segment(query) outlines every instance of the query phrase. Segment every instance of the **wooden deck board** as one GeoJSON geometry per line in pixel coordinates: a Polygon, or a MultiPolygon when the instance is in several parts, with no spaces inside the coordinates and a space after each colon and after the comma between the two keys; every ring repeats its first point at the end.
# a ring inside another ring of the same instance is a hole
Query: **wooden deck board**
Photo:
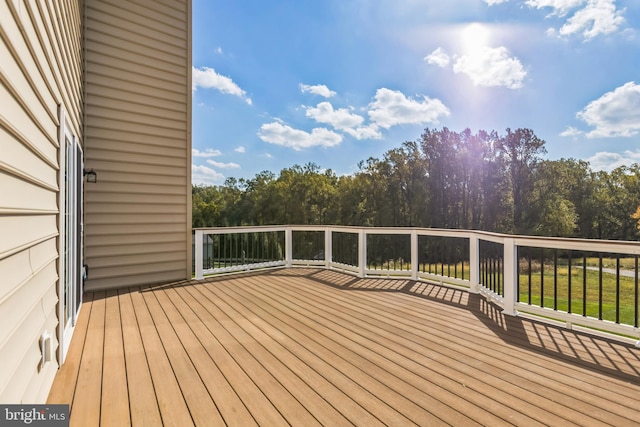
{"type": "MultiPolygon", "coordinates": [[[[430,410],[445,416],[454,416],[448,421],[459,425],[464,424],[469,425],[472,421],[460,413],[454,412],[416,387],[412,387],[399,376],[391,374],[374,363],[369,358],[375,358],[376,354],[372,353],[367,357],[362,356],[362,346],[354,345],[359,337],[349,331],[342,337],[337,331],[342,327],[327,322],[321,317],[312,316],[312,308],[303,306],[297,312],[293,306],[288,305],[285,296],[277,298],[283,306],[281,311],[277,311],[278,302],[268,302],[272,295],[254,293],[248,298],[252,301],[262,301],[267,303],[255,304],[273,308],[270,313],[253,312],[262,319],[268,319],[278,325],[276,330],[286,333],[290,343],[305,343],[306,356],[305,363],[314,364],[313,358],[320,356],[320,361],[333,361],[332,365],[340,367],[343,374],[373,393],[379,401],[382,394],[386,397],[381,403],[392,408],[391,414],[394,420],[404,416],[417,422],[431,422],[439,420],[430,410]]],[[[460,400],[459,404],[464,407],[465,402],[460,400]]]]}
{"type": "MultiPolygon", "coordinates": [[[[350,342],[356,342],[361,348],[353,350],[364,357],[363,363],[377,356],[381,367],[388,370],[393,370],[393,374],[386,374],[378,368],[377,377],[393,381],[394,377],[413,385],[413,390],[405,386],[397,391],[401,392],[404,388],[411,396],[416,396],[416,390],[428,390],[425,378],[430,378],[437,387],[430,390],[431,394],[448,406],[458,408],[458,413],[440,409],[432,403],[427,406],[443,416],[448,415],[466,416],[477,418],[477,422],[492,424],[496,419],[491,420],[493,414],[487,411],[486,406],[499,413],[499,408],[492,404],[492,399],[482,390],[483,384],[475,384],[467,377],[467,383],[455,383],[459,365],[447,366],[446,360],[449,356],[447,352],[442,350],[439,342],[428,343],[427,347],[433,348],[434,356],[424,352],[403,348],[401,344],[409,338],[410,333],[396,329],[392,331],[384,331],[385,325],[372,325],[375,313],[370,313],[371,317],[364,320],[352,331],[340,325],[346,320],[359,323],[356,306],[347,309],[334,311],[330,308],[325,311],[326,315],[335,319],[334,324],[327,326],[327,330],[341,331],[343,336],[337,349],[350,347],[350,342]],[[373,328],[370,334],[366,332],[368,328],[373,328]],[[398,334],[402,335],[400,339],[394,339],[398,334]],[[349,320],[343,313],[348,313],[349,320]],[[469,402],[477,402],[475,406],[469,402]],[[420,378],[421,371],[424,375],[420,378]]],[[[509,396],[505,396],[507,406],[502,407],[508,411],[503,415],[513,420],[514,414],[508,407],[514,405],[519,399],[514,398],[509,401],[509,396]]],[[[470,424],[469,419],[445,420],[455,425],[470,424]]],[[[395,311],[394,324],[402,317],[402,311],[395,311]]],[[[281,295],[277,299],[284,299],[286,295],[281,295]]],[[[424,401],[425,397],[421,396],[419,400],[424,401]]],[[[333,299],[333,305],[339,302],[333,299]]]]}
{"type": "Polygon", "coordinates": [[[122,325],[117,291],[109,290],[106,295],[104,342],[109,344],[104,346],[103,366],[104,376],[102,380],[101,407],[110,409],[101,411],[101,425],[116,425],[125,427],[131,424],[131,419],[129,411],[129,401],[122,332],[122,325]]]}
{"type": "MultiPolygon", "coordinates": [[[[271,401],[281,415],[286,419],[292,418],[300,420],[301,425],[319,425],[318,421],[301,403],[282,383],[279,378],[283,374],[283,370],[280,366],[274,370],[269,370],[264,363],[265,352],[258,346],[252,344],[256,343],[245,330],[251,327],[250,321],[234,313],[230,316],[219,306],[225,303],[221,301],[208,301],[192,287],[185,288],[185,290],[198,300],[205,302],[209,315],[209,321],[214,318],[221,327],[218,331],[218,335],[235,359],[244,367],[254,383],[262,390],[267,397],[276,396],[280,398],[271,401]]],[[[266,340],[265,336],[260,339],[266,340]]]]}
{"type": "Polygon", "coordinates": [[[86,333],[89,322],[91,307],[93,293],[86,296],[77,320],[74,337],[69,347],[65,363],[60,367],[49,396],[48,403],[55,404],[67,404],[73,401],[74,395],[76,389],[78,374],[86,337],[86,333]]]}
{"type": "MultiPolygon", "coordinates": [[[[432,336],[434,332],[426,334],[415,328],[415,321],[408,319],[413,323],[400,331],[396,327],[404,318],[401,308],[397,308],[385,319],[380,320],[379,311],[370,312],[371,304],[367,304],[367,309],[360,309],[352,303],[352,298],[344,301],[345,307],[330,308],[328,313],[337,318],[343,317],[349,308],[352,320],[358,319],[361,323],[354,325],[360,330],[369,330],[370,335],[363,337],[363,343],[376,341],[411,360],[419,360],[423,348],[441,349],[422,354],[432,361],[430,368],[442,373],[460,371],[467,374],[468,379],[476,379],[480,381],[485,375],[493,379],[495,383],[468,383],[467,387],[481,387],[500,390],[511,385],[521,388],[517,396],[505,396],[501,401],[511,407],[524,406],[519,402],[522,398],[527,402],[522,410],[529,414],[537,407],[546,407],[550,402],[574,404],[569,410],[560,407],[554,415],[552,410],[539,416],[547,417],[539,421],[555,424],[565,421],[578,422],[582,419],[585,412],[590,412],[594,416],[599,415],[602,422],[621,421],[615,412],[625,410],[619,406],[612,411],[593,412],[603,400],[599,399],[584,403],[576,399],[582,397],[583,393],[579,393],[573,398],[564,395],[573,392],[574,388],[565,386],[558,389],[552,389],[543,381],[539,381],[537,376],[530,373],[528,369],[517,365],[504,358],[498,362],[492,357],[484,357],[473,348],[455,343],[447,332],[441,334],[442,341],[420,342],[421,337],[432,336]],[[504,362],[511,365],[509,371],[504,371],[504,362]],[[395,339],[399,331],[402,335],[402,340],[395,339]],[[392,343],[384,343],[384,337],[392,343]],[[473,364],[468,366],[470,360],[473,364]]],[[[310,300],[322,291],[310,290],[307,295],[310,300]]],[[[288,297],[280,292],[277,297],[281,299],[288,297]]],[[[334,306],[340,304],[339,300],[333,299],[334,306]]],[[[413,373],[418,372],[418,367],[413,367],[413,373]]],[[[320,300],[319,306],[327,303],[320,300]]],[[[279,292],[283,287],[271,292],[279,292]]],[[[466,336],[460,339],[466,342],[466,336]]],[[[486,346],[487,338],[483,337],[486,346]]],[[[479,393],[486,394],[481,389],[479,393]]]]}
{"type": "MultiPolygon", "coordinates": [[[[291,370],[291,366],[298,361],[292,354],[283,351],[277,339],[267,340],[267,336],[273,338],[273,334],[278,335],[278,331],[261,329],[253,323],[245,322],[242,329],[245,333],[238,336],[248,351],[254,356],[267,371],[273,374],[287,391],[322,425],[348,425],[348,420],[323,399],[317,389],[317,385],[305,381],[291,370]]],[[[229,301],[225,301],[228,308],[233,309],[229,301]]],[[[208,297],[203,292],[203,297],[208,297]]],[[[266,324],[262,324],[263,329],[266,324]]]]}
{"type": "Polygon", "coordinates": [[[199,374],[182,344],[164,310],[171,310],[172,306],[161,307],[156,296],[159,292],[146,292],[141,293],[144,299],[166,353],[167,357],[195,425],[223,425],[224,423],[199,374]]]}
{"type": "Polygon", "coordinates": [[[179,304],[180,299],[173,288],[155,293],[176,333],[180,338],[195,368],[201,377],[202,381],[223,419],[232,419],[240,425],[248,426],[257,424],[216,364],[214,358],[206,350],[202,343],[195,334],[181,313],[189,308],[179,304]]]}
{"type": "Polygon", "coordinates": [[[99,425],[101,412],[101,394],[103,375],[103,360],[105,313],[105,303],[104,292],[97,292],[93,297],[88,327],[87,328],[85,344],[81,357],[78,376],[73,401],[79,403],[72,407],[71,411],[75,412],[70,421],[71,426],[99,425]]]}
{"type": "Polygon", "coordinates": [[[121,316],[124,350],[130,412],[132,426],[152,425],[161,425],[162,421],[145,351],[129,290],[121,291],[119,293],[120,314],[121,316]]]}
{"type": "Polygon", "coordinates": [[[193,311],[193,317],[187,320],[192,327],[196,328],[202,342],[206,342],[206,346],[209,353],[221,366],[222,371],[243,401],[259,425],[284,425],[286,421],[270,399],[265,391],[270,389],[267,383],[273,380],[261,377],[262,370],[255,370],[255,362],[250,354],[242,351],[240,344],[230,338],[227,332],[218,320],[211,315],[197,298],[193,297],[187,288],[181,290],[181,297],[189,309],[193,311]],[[261,385],[267,385],[262,389],[261,385]]]}
{"type": "Polygon", "coordinates": [[[410,280],[361,279],[328,270],[286,269],[266,272],[91,294],[87,295],[66,364],[60,369],[49,398],[49,403],[71,403],[72,425],[223,425],[510,425],[635,425],[640,415],[640,350],[629,345],[517,317],[502,316],[500,311],[477,295],[410,280]]]}
{"type": "Polygon", "coordinates": [[[134,308],[154,387],[153,391],[156,396],[163,424],[167,426],[187,426],[194,425],[187,405],[164,347],[163,343],[141,292],[132,290],[131,294],[132,302],[134,308]]]}
{"type": "MultiPolygon", "coordinates": [[[[253,333],[253,338],[246,341],[250,344],[254,340],[260,340],[262,345],[272,348],[278,345],[278,341],[282,341],[285,337],[279,329],[275,333],[276,337],[272,336],[273,340],[268,340],[263,337],[270,334],[264,330],[272,331],[276,328],[272,328],[260,318],[252,315],[250,319],[259,320],[262,326],[262,330],[258,330],[257,326],[246,323],[242,326],[246,330],[251,330],[253,333]]],[[[330,377],[337,374],[327,372],[338,363],[331,355],[326,355],[320,358],[323,365],[321,369],[325,376],[330,377]]],[[[290,352],[285,348],[280,345],[280,351],[277,352],[279,358],[292,362],[302,356],[294,352],[290,352]]],[[[215,295],[208,296],[212,300],[224,301],[224,308],[232,312],[237,304],[230,303],[233,298],[226,298],[215,295]]],[[[318,353],[313,353],[309,359],[302,361],[307,371],[318,360],[318,353]]],[[[374,390],[369,390],[363,385],[352,381],[352,385],[356,387],[360,387],[358,394],[362,396],[368,393],[374,395],[374,390]]],[[[260,349],[252,345],[252,351],[260,355],[262,361],[265,356],[264,347],[260,349]]],[[[388,410],[385,412],[387,417],[392,416],[399,417],[395,411],[388,410]]],[[[317,404],[322,404],[323,398],[319,396],[321,398],[316,398],[317,404]]],[[[319,414],[316,409],[315,413],[324,417],[328,414],[319,414]]],[[[375,424],[376,420],[372,418],[368,421],[375,424]]],[[[202,291],[205,298],[208,289],[202,291]]],[[[378,405],[386,405],[385,402],[377,402],[378,405]]],[[[347,374],[343,379],[351,380],[347,374]]],[[[311,396],[307,395],[302,397],[306,400],[311,396]]],[[[383,412],[379,408],[375,412],[383,412]]],[[[310,393],[315,394],[311,388],[310,393]]],[[[326,423],[330,420],[322,420],[326,423]]],[[[240,309],[246,312],[246,309],[240,309]]],[[[202,289],[201,286],[196,288],[202,289]]]]}

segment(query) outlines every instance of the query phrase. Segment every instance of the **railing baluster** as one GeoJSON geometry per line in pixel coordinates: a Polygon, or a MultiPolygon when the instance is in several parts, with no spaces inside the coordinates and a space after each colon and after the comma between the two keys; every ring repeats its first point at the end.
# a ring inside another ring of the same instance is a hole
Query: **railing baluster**
{"type": "Polygon", "coordinates": [[[466,286],[470,292],[482,292],[487,298],[503,307],[505,313],[513,314],[520,304],[527,304],[528,313],[544,315],[558,319],[566,320],[569,325],[580,315],[584,318],[575,323],[585,326],[618,331],[640,337],[638,326],[640,322],[640,259],[637,248],[628,242],[588,241],[576,239],[549,239],[525,236],[510,236],[479,232],[445,230],[397,229],[374,229],[343,227],[284,226],[280,227],[249,227],[216,231],[212,229],[194,230],[194,255],[193,266],[196,276],[256,268],[295,265],[335,266],[362,276],[384,274],[439,282],[446,286],[466,286]],[[582,273],[582,288],[573,278],[574,267],[577,277],[582,273]],[[548,262],[553,262],[553,268],[544,268],[548,262]],[[552,279],[553,291],[548,287],[552,279]],[[539,268],[539,277],[534,271],[539,268]],[[615,259],[615,272],[612,263],[615,259]]]}
{"type": "Polygon", "coordinates": [[[636,255],[635,264],[635,272],[634,276],[635,280],[633,304],[633,326],[637,328],[638,326],[638,255],[636,255]]]}
{"type": "Polygon", "coordinates": [[[568,291],[567,289],[568,297],[568,305],[567,312],[572,313],[572,250],[568,251],[568,283],[567,281],[568,287],[568,291]]]}
{"type": "Polygon", "coordinates": [[[528,304],[531,305],[532,289],[532,262],[531,253],[529,253],[528,258],[528,283],[529,287],[528,290],[528,304]]]}
{"type": "Polygon", "coordinates": [[[615,320],[616,323],[620,323],[620,257],[619,254],[616,258],[616,282],[615,305],[616,309],[615,320]]]}
{"type": "Polygon", "coordinates": [[[598,299],[599,303],[598,312],[598,319],[601,320],[603,319],[602,315],[603,295],[603,255],[600,251],[599,256],[599,294],[598,299]]]}
{"type": "Polygon", "coordinates": [[[540,297],[541,301],[540,306],[544,308],[544,278],[544,248],[542,248],[541,253],[541,257],[540,264],[541,272],[540,293],[540,297]]]}
{"type": "Polygon", "coordinates": [[[587,317],[587,259],[586,255],[587,254],[583,255],[583,317],[587,317]]]}
{"type": "Polygon", "coordinates": [[[557,306],[558,300],[557,301],[558,275],[558,271],[557,266],[558,262],[557,253],[557,249],[554,249],[553,256],[554,256],[553,260],[554,264],[554,282],[553,286],[554,304],[553,306],[554,310],[557,310],[557,306]]]}

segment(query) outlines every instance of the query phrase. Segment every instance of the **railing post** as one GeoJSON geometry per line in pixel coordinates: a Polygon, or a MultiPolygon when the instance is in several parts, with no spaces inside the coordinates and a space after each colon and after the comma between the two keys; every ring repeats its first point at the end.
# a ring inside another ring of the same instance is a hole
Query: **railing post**
{"type": "Polygon", "coordinates": [[[292,266],[293,251],[292,250],[292,230],[290,227],[286,227],[285,230],[285,264],[288,269],[292,266]]]}
{"type": "Polygon", "coordinates": [[[410,242],[411,248],[411,277],[414,281],[418,279],[419,264],[418,247],[418,237],[417,230],[413,229],[411,232],[410,242]]]}
{"type": "Polygon", "coordinates": [[[204,230],[195,230],[195,278],[199,280],[204,278],[203,269],[203,242],[204,230]]]}
{"type": "Polygon", "coordinates": [[[471,235],[469,239],[469,243],[470,247],[469,254],[470,280],[470,285],[469,292],[475,294],[479,293],[480,275],[480,271],[479,267],[480,263],[479,248],[479,238],[475,235],[471,235]]]}
{"type": "Polygon", "coordinates": [[[503,310],[504,314],[514,316],[518,314],[515,308],[517,292],[517,280],[518,268],[517,249],[513,238],[504,238],[504,303],[503,310]]]}
{"type": "Polygon", "coordinates": [[[360,229],[358,233],[359,238],[358,239],[358,265],[359,271],[358,276],[362,278],[366,277],[365,276],[366,264],[366,255],[367,251],[366,244],[366,233],[364,229],[360,229]]]}
{"type": "Polygon", "coordinates": [[[324,250],[325,258],[325,265],[326,269],[331,267],[332,257],[332,231],[329,227],[325,227],[325,237],[324,241],[325,246],[324,250]]]}

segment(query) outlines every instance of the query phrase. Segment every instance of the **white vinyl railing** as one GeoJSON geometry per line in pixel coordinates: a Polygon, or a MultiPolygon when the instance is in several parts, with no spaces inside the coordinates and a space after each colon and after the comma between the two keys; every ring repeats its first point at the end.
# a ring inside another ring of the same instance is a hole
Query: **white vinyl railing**
{"type": "Polygon", "coordinates": [[[257,227],[202,228],[194,230],[194,267],[196,280],[207,275],[279,267],[317,267],[338,270],[362,277],[386,277],[426,281],[479,294],[500,306],[507,315],[529,314],[562,321],[569,328],[582,326],[640,338],[639,317],[638,260],[640,249],[638,242],[520,236],[464,230],[380,227],[310,226],[265,226],[257,227]]]}

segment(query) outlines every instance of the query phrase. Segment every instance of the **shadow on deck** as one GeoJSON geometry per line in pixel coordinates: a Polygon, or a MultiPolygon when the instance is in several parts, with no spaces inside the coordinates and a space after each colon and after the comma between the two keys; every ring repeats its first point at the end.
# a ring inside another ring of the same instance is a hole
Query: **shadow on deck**
{"type": "Polygon", "coordinates": [[[640,412],[637,403],[640,392],[640,351],[632,346],[526,319],[502,315],[500,310],[477,295],[412,280],[386,279],[360,279],[334,271],[311,269],[284,269],[146,287],[87,294],[67,361],[59,371],[48,403],[71,403],[71,425],[315,425],[636,425],[640,412]]]}

